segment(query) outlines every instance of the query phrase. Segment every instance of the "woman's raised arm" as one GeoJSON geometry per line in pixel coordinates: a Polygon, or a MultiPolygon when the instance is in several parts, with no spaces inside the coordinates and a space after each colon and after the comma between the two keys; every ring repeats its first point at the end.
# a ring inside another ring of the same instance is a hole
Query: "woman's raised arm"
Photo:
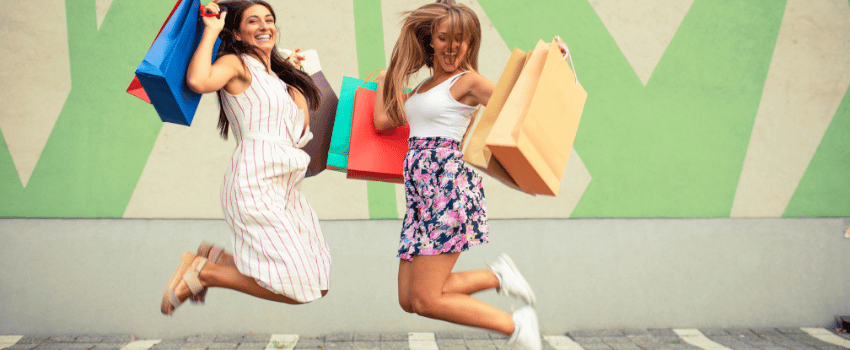
{"type": "Polygon", "coordinates": [[[204,32],[187,70],[186,77],[187,86],[193,91],[200,93],[214,92],[222,88],[230,81],[239,74],[238,68],[243,65],[237,57],[230,55],[219,58],[215,63],[211,64],[214,46],[219,34],[223,28],[227,12],[220,12],[220,8],[214,1],[204,8],[205,12],[220,14],[219,18],[214,16],[208,17],[204,16],[203,21],[205,25],[204,32]]]}

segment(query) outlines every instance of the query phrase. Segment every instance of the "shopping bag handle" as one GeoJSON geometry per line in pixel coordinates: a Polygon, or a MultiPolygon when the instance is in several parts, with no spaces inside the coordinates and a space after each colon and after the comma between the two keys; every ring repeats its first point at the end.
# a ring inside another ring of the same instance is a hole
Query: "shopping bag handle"
{"type": "Polygon", "coordinates": [[[380,74],[380,72],[383,72],[383,69],[377,68],[378,69],[374,69],[364,80],[364,82],[368,82],[372,81],[370,80],[373,74],[377,71],[379,72],[377,77],[376,75],[374,81],[376,82],[378,81],[378,77],[380,74]]]}
{"type": "Polygon", "coordinates": [[[217,14],[209,12],[204,12],[205,7],[202,3],[200,6],[200,16],[203,17],[215,17],[218,19],[220,19],[221,12],[220,12],[217,14]]]}
{"type": "Polygon", "coordinates": [[[566,53],[565,54],[562,60],[567,60],[569,57],[569,62],[572,67],[575,79],[575,83],[577,86],[578,81],[574,63],[573,62],[570,52],[566,45],[562,43],[557,43],[558,46],[564,49],[566,53]]]}

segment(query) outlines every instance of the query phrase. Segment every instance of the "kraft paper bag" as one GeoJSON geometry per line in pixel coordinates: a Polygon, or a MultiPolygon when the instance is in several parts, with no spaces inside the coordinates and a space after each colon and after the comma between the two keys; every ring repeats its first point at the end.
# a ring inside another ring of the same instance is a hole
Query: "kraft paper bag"
{"type": "Polygon", "coordinates": [[[504,105],[519,76],[528,56],[524,51],[515,48],[512,53],[498,81],[486,107],[472,130],[466,132],[469,141],[463,155],[463,161],[511,188],[520,190],[520,188],[491,152],[485,143],[504,105]]]}
{"type": "Polygon", "coordinates": [[[408,126],[402,126],[383,131],[379,135],[375,129],[373,114],[377,91],[361,87],[356,89],[351,132],[351,139],[347,172],[347,178],[396,183],[403,183],[403,164],[408,148],[408,141],[410,130],[408,126]]]}
{"type": "Polygon", "coordinates": [[[520,187],[523,192],[553,196],[557,195],[577,131],[587,94],[577,79],[567,60],[569,53],[564,57],[556,43],[547,44],[541,40],[534,49],[506,101],[486,141],[486,145],[520,187]]]}

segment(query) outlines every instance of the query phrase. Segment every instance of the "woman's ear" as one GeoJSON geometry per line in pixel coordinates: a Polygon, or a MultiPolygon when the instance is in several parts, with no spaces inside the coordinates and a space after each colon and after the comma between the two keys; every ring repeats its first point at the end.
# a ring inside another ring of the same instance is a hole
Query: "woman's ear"
{"type": "Polygon", "coordinates": [[[242,41],[241,38],[241,36],[238,30],[234,30],[236,31],[233,31],[233,36],[236,41],[242,41]]]}

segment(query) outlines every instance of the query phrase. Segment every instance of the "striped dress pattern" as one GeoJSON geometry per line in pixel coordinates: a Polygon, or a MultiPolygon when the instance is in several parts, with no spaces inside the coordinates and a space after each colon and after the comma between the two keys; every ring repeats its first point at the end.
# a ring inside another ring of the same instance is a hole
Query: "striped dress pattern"
{"type": "Polygon", "coordinates": [[[303,303],[320,298],[322,290],[329,289],[331,261],[330,252],[320,227],[317,216],[305,197],[299,190],[310,160],[309,155],[301,149],[313,137],[309,130],[303,131],[305,119],[288,93],[288,86],[273,73],[269,73],[261,62],[248,55],[242,55],[243,60],[251,73],[252,83],[242,94],[232,95],[222,89],[222,104],[237,143],[221,189],[222,207],[226,221],[233,231],[234,260],[240,272],[255,279],[259,285],[273,292],[303,303]]]}

